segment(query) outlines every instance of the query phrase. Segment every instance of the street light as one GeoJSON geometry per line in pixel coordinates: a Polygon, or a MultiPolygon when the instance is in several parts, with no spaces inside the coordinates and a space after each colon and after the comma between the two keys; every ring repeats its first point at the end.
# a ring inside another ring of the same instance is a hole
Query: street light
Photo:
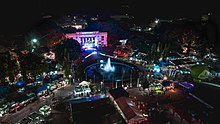
{"type": "Polygon", "coordinates": [[[101,80],[100,85],[101,83],[101,92],[103,88],[103,82],[101,80]]]}
{"type": "Polygon", "coordinates": [[[69,75],[69,84],[73,83],[72,82],[72,75],[69,75]]]}
{"type": "Polygon", "coordinates": [[[132,73],[133,73],[131,69],[130,78],[130,87],[132,87],[132,73]]]}
{"type": "Polygon", "coordinates": [[[159,23],[159,19],[155,19],[155,23],[158,24],[159,23]]]}
{"type": "Polygon", "coordinates": [[[38,40],[34,38],[35,39],[32,39],[33,44],[34,43],[37,43],[38,41],[38,40]]]}
{"type": "Polygon", "coordinates": [[[36,46],[38,42],[39,41],[35,38],[31,40],[31,44],[32,50],[31,50],[33,53],[36,48],[36,46]]]}

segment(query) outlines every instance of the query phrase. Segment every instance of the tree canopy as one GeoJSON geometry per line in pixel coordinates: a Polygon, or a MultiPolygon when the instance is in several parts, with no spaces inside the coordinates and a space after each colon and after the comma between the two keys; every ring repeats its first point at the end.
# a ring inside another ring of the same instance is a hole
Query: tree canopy
{"type": "Polygon", "coordinates": [[[56,60],[62,65],[64,70],[65,70],[65,75],[69,75],[70,74],[71,62],[75,60],[79,57],[81,50],[79,42],[73,39],[68,39],[64,40],[54,48],[54,50],[56,54],[56,60]]]}

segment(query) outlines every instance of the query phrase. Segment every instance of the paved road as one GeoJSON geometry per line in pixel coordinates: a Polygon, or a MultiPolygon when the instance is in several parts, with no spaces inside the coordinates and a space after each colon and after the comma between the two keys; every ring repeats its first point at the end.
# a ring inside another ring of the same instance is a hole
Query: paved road
{"type": "MultiPolygon", "coordinates": [[[[37,111],[38,111],[40,107],[46,104],[49,105],[51,104],[52,97],[50,96],[48,97],[42,97],[38,100],[33,103],[30,104],[25,107],[19,111],[18,111],[15,113],[8,114],[0,118],[1,122],[1,124],[13,124],[17,122],[21,119],[26,117],[26,116],[32,112],[37,111]]],[[[70,85],[67,85],[59,89],[55,90],[54,89],[55,97],[56,98],[62,98],[62,99],[66,97],[72,93],[73,89],[74,88],[70,85]]],[[[52,112],[53,114],[53,109],[52,112]]]]}
{"type": "Polygon", "coordinates": [[[220,110],[220,106],[218,105],[220,105],[219,96],[218,94],[220,94],[220,88],[205,84],[201,83],[199,83],[195,85],[195,88],[194,88],[192,93],[207,103],[213,107],[214,107],[214,110],[212,110],[213,114],[212,113],[211,117],[210,117],[205,120],[212,123],[219,121],[220,110]]]}
{"type": "Polygon", "coordinates": [[[219,96],[216,94],[220,94],[220,88],[205,84],[199,83],[198,82],[195,86],[195,88],[194,88],[192,93],[196,95],[196,96],[200,98],[212,106],[216,109],[220,110],[219,104],[220,106],[219,96]]]}
{"type": "Polygon", "coordinates": [[[44,99],[42,98],[39,100],[35,101],[35,102],[28,105],[19,111],[18,111],[15,113],[7,114],[5,117],[4,115],[2,119],[1,117],[1,121],[2,123],[13,124],[17,122],[21,119],[26,117],[26,116],[32,112],[37,111],[38,111],[40,107],[44,105],[48,102],[49,98],[44,99]]]}

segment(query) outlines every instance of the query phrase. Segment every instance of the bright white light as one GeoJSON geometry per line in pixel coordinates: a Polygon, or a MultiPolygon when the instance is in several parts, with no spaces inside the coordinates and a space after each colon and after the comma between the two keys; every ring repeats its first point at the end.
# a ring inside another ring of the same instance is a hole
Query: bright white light
{"type": "Polygon", "coordinates": [[[163,79],[163,80],[167,80],[168,79],[166,75],[163,79]]]}
{"type": "Polygon", "coordinates": [[[37,39],[33,39],[32,42],[35,43],[37,42],[37,39]]]}
{"type": "Polygon", "coordinates": [[[104,61],[102,60],[100,60],[100,63],[104,63],[104,61]]]}
{"type": "Polygon", "coordinates": [[[160,69],[155,69],[155,70],[158,74],[160,71],[160,69]]]}
{"type": "Polygon", "coordinates": [[[143,113],[143,116],[148,117],[148,114],[143,113]]]}
{"type": "Polygon", "coordinates": [[[78,29],[82,29],[82,25],[72,25],[72,27],[76,28],[78,31],[78,29]]]}
{"type": "Polygon", "coordinates": [[[137,85],[140,87],[141,87],[141,84],[137,85]]]}
{"type": "Polygon", "coordinates": [[[157,19],[156,18],[155,23],[159,23],[159,19],[157,19]]]}

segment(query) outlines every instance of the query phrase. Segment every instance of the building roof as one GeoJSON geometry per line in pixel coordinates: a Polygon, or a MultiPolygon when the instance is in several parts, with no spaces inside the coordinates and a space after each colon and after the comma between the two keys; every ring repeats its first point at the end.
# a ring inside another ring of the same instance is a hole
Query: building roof
{"type": "Polygon", "coordinates": [[[129,97],[129,94],[124,88],[120,87],[118,88],[117,88],[109,90],[109,92],[114,99],[116,99],[120,97],[129,97]]]}
{"type": "Polygon", "coordinates": [[[115,100],[122,111],[126,119],[126,122],[129,124],[129,123],[131,124],[144,121],[147,121],[147,118],[144,117],[141,112],[137,107],[133,101],[129,98],[125,97],[121,97],[115,100]]]}

